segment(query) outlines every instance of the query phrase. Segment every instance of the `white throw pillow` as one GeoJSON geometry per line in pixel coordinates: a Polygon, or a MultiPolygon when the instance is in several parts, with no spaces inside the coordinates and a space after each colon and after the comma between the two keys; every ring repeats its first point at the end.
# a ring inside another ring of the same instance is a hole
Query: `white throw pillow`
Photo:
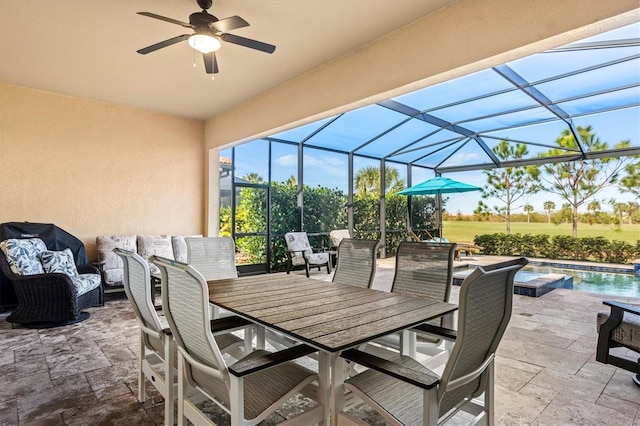
{"type": "Polygon", "coordinates": [[[44,273],[40,259],[41,252],[48,250],[45,244],[40,238],[30,238],[28,239],[9,239],[5,240],[0,243],[0,248],[3,252],[8,262],[11,269],[15,274],[22,275],[32,275],[44,273]]]}
{"type": "Polygon", "coordinates": [[[44,251],[41,255],[41,261],[45,273],[62,273],[70,277],[78,276],[78,272],[74,261],[73,254],[69,248],[59,251],[44,251]]]}

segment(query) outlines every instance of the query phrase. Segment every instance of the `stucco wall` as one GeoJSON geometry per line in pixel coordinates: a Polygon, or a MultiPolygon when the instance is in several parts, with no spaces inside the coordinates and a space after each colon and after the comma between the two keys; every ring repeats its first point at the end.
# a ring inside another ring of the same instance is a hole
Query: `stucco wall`
{"type": "Polygon", "coordinates": [[[0,222],[21,221],[54,223],[83,240],[91,260],[95,258],[95,236],[103,234],[199,234],[203,232],[204,215],[204,122],[181,118],[23,88],[0,84],[0,222]]]}

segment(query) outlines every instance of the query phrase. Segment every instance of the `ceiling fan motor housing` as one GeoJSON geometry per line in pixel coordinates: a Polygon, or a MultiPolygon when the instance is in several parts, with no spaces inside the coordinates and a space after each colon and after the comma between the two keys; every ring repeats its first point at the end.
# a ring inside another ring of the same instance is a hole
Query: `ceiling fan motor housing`
{"type": "Polygon", "coordinates": [[[218,18],[210,14],[205,11],[201,12],[192,13],[189,17],[189,22],[195,30],[210,30],[209,24],[218,21],[218,18]]]}
{"type": "Polygon", "coordinates": [[[205,10],[209,9],[212,5],[212,0],[197,0],[197,3],[201,9],[205,10]]]}

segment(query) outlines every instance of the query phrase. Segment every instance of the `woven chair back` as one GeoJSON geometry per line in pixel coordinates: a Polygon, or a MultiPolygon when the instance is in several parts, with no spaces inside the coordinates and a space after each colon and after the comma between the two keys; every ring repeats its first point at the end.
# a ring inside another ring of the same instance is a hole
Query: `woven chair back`
{"type": "Polygon", "coordinates": [[[343,238],[338,247],[338,263],[332,281],[336,283],[353,285],[366,288],[370,287],[375,275],[377,250],[379,244],[378,240],[357,239],[343,238]]]}
{"type": "MultiPolygon", "coordinates": [[[[221,377],[228,386],[229,380],[228,371],[220,350],[210,330],[209,293],[207,284],[201,274],[190,265],[153,255],[150,259],[160,268],[162,275],[162,287],[163,309],[179,351],[186,355],[209,371],[215,376],[221,377]]],[[[198,383],[199,376],[187,358],[187,375],[191,381],[199,385],[207,387],[205,383],[198,383]]],[[[210,380],[212,375],[207,373],[204,380],[210,380]]]]}
{"type": "Polygon", "coordinates": [[[195,238],[187,237],[185,239],[187,246],[187,262],[191,265],[207,280],[211,280],[237,277],[237,270],[235,264],[235,245],[233,239],[228,237],[215,237],[195,238]]]}
{"type": "Polygon", "coordinates": [[[451,290],[454,253],[456,247],[456,243],[409,242],[404,240],[398,247],[396,258],[396,268],[391,291],[407,295],[425,298],[432,300],[448,302],[451,290]]]}
{"type": "MultiPolygon", "coordinates": [[[[134,252],[116,248],[112,251],[122,259],[124,267],[123,285],[126,295],[132,306],[135,314],[138,320],[143,326],[156,332],[162,336],[162,327],[156,310],[153,303],[152,287],[150,281],[150,272],[148,264],[141,256],[134,252]]],[[[154,350],[163,356],[164,346],[160,339],[144,333],[144,337],[146,346],[154,350]]]]}
{"type": "Polygon", "coordinates": [[[515,273],[529,262],[524,258],[514,260],[491,266],[491,269],[479,267],[464,280],[460,289],[458,319],[458,335],[452,352],[443,372],[439,389],[440,408],[439,415],[443,415],[465,398],[478,396],[486,389],[488,377],[486,370],[476,378],[458,387],[451,386],[456,380],[476,371],[482,371],[481,367],[495,352],[511,317],[513,294],[513,285],[515,273]]]}

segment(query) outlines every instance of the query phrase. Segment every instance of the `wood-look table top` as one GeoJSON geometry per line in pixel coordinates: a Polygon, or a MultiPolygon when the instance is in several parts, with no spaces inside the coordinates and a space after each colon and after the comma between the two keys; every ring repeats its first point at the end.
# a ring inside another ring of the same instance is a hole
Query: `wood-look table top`
{"type": "Polygon", "coordinates": [[[457,310],[457,305],[342,284],[338,284],[311,279],[302,276],[279,274],[269,274],[256,276],[208,281],[210,302],[259,324],[286,334],[319,349],[332,353],[356,346],[388,334],[406,329],[440,316],[457,310]]]}

